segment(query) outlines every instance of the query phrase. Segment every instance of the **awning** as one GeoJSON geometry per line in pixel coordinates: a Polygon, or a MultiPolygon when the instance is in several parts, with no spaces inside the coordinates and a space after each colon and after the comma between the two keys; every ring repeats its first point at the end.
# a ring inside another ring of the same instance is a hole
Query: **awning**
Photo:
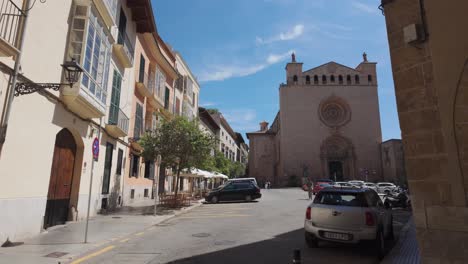
{"type": "Polygon", "coordinates": [[[216,178],[229,179],[229,177],[228,176],[221,173],[216,173],[218,172],[214,173],[214,178],[216,178]]]}

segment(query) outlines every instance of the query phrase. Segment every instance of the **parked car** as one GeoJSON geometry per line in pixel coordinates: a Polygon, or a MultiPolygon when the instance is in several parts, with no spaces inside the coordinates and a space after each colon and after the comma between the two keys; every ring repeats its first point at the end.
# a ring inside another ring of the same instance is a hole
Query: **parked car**
{"type": "Polygon", "coordinates": [[[204,199],[208,202],[216,203],[220,201],[245,201],[249,202],[261,198],[260,188],[256,185],[251,182],[240,182],[234,181],[229,183],[211,191],[204,199]]]}
{"type": "Polygon", "coordinates": [[[333,187],[334,186],[329,183],[325,182],[317,182],[314,186],[312,191],[313,195],[317,194],[320,191],[325,188],[329,187],[333,187]]]}
{"type": "Polygon", "coordinates": [[[350,188],[355,186],[347,182],[335,182],[333,186],[336,187],[346,187],[350,188]]]}
{"type": "Polygon", "coordinates": [[[326,188],[319,192],[311,204],[307,207],[304,225],[305,233],[305,241],[309,247],[318,247],[320,241],[326,241],[346,243],[357,243],[363,241],[374,241],[375,251],[379,258],[383,257],[385,253],[385,239],[393,239],[393,218],[392,211],[386,208],[376,192],[374,190],[365,188],[348,188],[344,189],[330,188],[326,188]]]}
{"type": "Polygon", "coordinates": [[[353,185],[358,187],[362,187],[363,186],[365,182],[360,180],[352,180],[347,182],[353,185]]]}
{"type": "Polygon", "coordinates": [[[374,189],[372,190],[377,191],[377,185],[373,183],[367,182],[366,181],[362,187],[365,188],[374,189]]]}
{"type": "Polygon", "coordinates": [[[381,183],[377,183],[377,192],[380,193],[390,194],[391,192],[397,188],[397,186],[395,184],[386,182],[379,182],[381,183]]]}
{"type": "Polygon", "coordinates": [[[321,183],[330,183],[328,184],[333,185],[334,181],[330,179],[319,179],[315,181],[318,183],[320,182],[321,183]]]}
{"type": "Polygon", "coordinates": [[[232,182],[251,182],[258,186],[257,182],[255,178],[232,178],[234,179],[229,179],[227,182],[227,183],[232,182]]]}

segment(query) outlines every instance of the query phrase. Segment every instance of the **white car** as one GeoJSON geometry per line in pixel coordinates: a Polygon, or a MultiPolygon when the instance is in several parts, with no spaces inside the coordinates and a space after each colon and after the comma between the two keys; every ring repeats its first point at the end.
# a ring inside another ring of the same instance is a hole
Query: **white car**
{"type": "Polygon", "coordinates": [[[395,184],[386,182],[380,182],[382,183],[377,183],[377,192],[379,193],[383,193],[388,194],[392,192],[393,190],[397,188],[397,186],[395,184]]]}
{"type": "Polygon", "coordinates": [[[377,191],[377,185],[373,183],[367,182],[365,182],[363,186],[363,188],[367,188],[372,189],[375,191],[377,191]]]}
{"type": "Polygon", "coordinates": [[[354,185],[353,185],[347,182],[335,182],[333,186],[333,187],[337,188],[344,187],[349,187],[351,188],[356,186],[354,185]]]}
{"type": "Polygon", "coordinates": [[[352,180],[347,182],[353,185],[358,187],[362,187],[363,186],[365,182],[364,181],[356,180],[352,180]]]}
{"type": "Polygon", "coordinates": [[[392,211],[386,208],[376,192],[374,190],[365,188],[348,188],[344,189],[330,188],[319,192],[312,203],[308,206],[304,223],[305,235],[305,241],[309,247],[318,247],[320,241],[326,241],[357,244],[361,241],[373,241],[377,255],[382,258],[385,253],[385,243],[386,239],[393,239],[393,220],[392,211]]]}

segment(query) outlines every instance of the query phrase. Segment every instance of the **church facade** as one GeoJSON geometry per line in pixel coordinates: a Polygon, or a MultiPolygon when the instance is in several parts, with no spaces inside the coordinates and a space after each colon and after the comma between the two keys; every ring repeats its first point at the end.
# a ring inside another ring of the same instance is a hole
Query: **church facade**
{"type": "Polygon", "coordinates": [[[382,140],[377,87],[376,63],[367,61],[367,55],[363,54],[363,60],[355,69],[333,62],[303,71],[301,62],[297,62],[293,53],[291,62],[286,65],[286,83],[279,86],[280,109],[270,128],[266,122],[261,122],[259,131],[247,133],[250,142],[249,165],[249,176],[257,178],[260,183],[268,181],[277,186],[299,185],[305,177],[314,180],[328,178],[337,181],[343,181],[355,179],[369,181],[378,181],[382,179],[381,153],[382,140]]]}

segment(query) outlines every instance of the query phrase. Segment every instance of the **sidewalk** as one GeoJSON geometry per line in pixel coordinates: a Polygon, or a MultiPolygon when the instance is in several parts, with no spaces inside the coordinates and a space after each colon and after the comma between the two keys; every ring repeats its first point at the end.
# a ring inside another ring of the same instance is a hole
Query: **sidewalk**
{"type": "Polygon", "coordinates": [[[157,216],[149,215],[150,208],[146,207],[136,208],[125,208],[117,213],[106,215],[99,215],[89,220],[88,243],[84,244],[85,221],[73,222],[63,225],[50,228],[45,232],[35,237],[25,240],[23,245],[15,246],[17,247],[0,248],[0,264],[22,263],[27,264],[33,263],[38,264],[54,264],[67,262],[87,252],[101,247],[118,239],[122,239],[132,234],[137,233],[192,209],[201,205],[200,200],[191,206],[177,210],[162,210],[157,216]]]}
{"type": "Polygon", "coordinates": [[[400,238],[397,243],[380,264],[397,264],[401,263],[410,264],[419,264],[420,262],[419,248],[417,243],[415,227],[412,217],[405,226],[401,232],[400,238]]]}

